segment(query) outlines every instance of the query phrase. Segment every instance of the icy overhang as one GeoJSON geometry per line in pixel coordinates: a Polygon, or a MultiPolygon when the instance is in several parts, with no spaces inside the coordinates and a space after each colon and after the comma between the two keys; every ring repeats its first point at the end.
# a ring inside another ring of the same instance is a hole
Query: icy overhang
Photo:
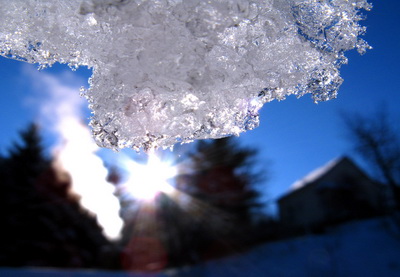
{"type": "Polygon", "coordinates": [[[358,24],[362,17],[359,10],[371,8],[365,0],[287,0],[277,1],[213,0],[209,1],[187,0],[130,0],[15,0],[3,1],[0,7],[0,55],[7,57],[38,64],[42,67],[50,66],[56,62],[67,63],[73,68],[83,65],[93,69],[89,90],[83,92],[93,112],[91,123],[93,135],[99,146],[117,149],[128,147],[136,148],[169,147],[178,142],[184,143],[195,139],[216,138],[243,132],[257,127],[259,123],[258,110],[266,103],[275,99],[280,100],[291,94],[299,96],[310,93],[315,101],[324,101],[335,97],[342,80],[339,74],[339,67],[347,61],[343,52],[355,48],[362,53],[370,46],[358,37],[366,30],[358,24]]]}

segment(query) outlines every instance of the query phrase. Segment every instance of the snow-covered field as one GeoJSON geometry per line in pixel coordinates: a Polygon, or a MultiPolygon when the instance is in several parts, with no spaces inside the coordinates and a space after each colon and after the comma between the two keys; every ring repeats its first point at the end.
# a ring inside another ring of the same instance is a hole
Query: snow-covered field
{"type": "MultiPolygon", "coordinates": [[[[218,261],[213,261],[198,269],[204,271],[197,276],[244,276],[294,276],[298,277],[307,276],[400,276],[400,233],[395,231],[395,225],[387,220],[367,220],[369,221],[350,223],[336,228],[328,234],[317,236],[305,236],[294,239],[272,243],[261,246],[247,254],[218,261]]],[[[186,276],[196,276],[190,274],[186,276]]]]}
{"type": "Polygon", "coordinates": [[[16,276],[20,277],[45,276],[66,276],[70,277],[99,276],[129,276],[133,277],[140,276],[153,276],[162,277],[166,276],[193,277],[205,276],[210,277],[223,277],[244,276],[248,277],[273,276],[291,276],[300,277],[305,276],[309,277],[318,276],[361,276],[365,277],[372,276],[400,276],[400,228],[394,224],[393,220],[385,219],[375,219],[349,223],[332,229],[328,234],[304,236],[288,240],[265,244],[247,253],[206,263],[195,267],[171,271],[156,275],[148,275],[128,273],[81,271],[30,270],[0,269],[0,276],[16,276]]]}

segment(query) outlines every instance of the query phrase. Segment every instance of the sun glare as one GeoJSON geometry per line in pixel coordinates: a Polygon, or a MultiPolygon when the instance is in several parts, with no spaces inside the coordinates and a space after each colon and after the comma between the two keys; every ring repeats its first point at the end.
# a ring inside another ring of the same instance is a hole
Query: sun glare
{"type": "Polygon", "coordinates": [[[128,191],[133,197],[137,199],[148,200],[152,200],[158,193],[162,192],[170,194],[175,190],[168,182],[168,180],[176,175],[176,168],[172,166],[166,162],[162,161],[154,154],[150,152],[147,164],[141,164],[131,160],[128,167],[130,171],[130,176],[128,180],[125,184],[125,186],[128,191]]]}

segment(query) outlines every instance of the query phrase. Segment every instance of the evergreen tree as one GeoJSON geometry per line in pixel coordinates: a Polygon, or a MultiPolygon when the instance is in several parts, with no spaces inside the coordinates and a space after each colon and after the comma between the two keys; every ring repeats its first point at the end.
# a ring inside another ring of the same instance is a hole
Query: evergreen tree
{"type": "Polygon", "coordinates": [[[20,167],[19,170],[24,170],[23,175],[27,175],[32,177],[39,174],[41,171],[49,165],[49,159],[46,158],[44,154],[44,149],[41,143],[42,140],[39,134],[38,126],[34,124],[30,124],[25,131],[20,132],[21,143],[15,142],[13,146],[9,151],[9,155],[10,163],[14,166],[20,167]],[[22,166],[27,165],[26,168],[22,166]]]}
{"type": "Polygon", "coordinates": [[[189,155],[191,173],[177,177],[177,188],[192,197],[189,209],[188,216],[193,217],[193,224],[192,235],[199,236],[198,253],[204,259],[223,255],[248,247],[252,239],[251,235],[254,231],[256,217],[260,212],[262,205],[259,192],[255,187],[264,179],[266,168],[263,172],[255,170],[257,150],[248,148],[240,147],[234,137],[206,141],[199,141],[194,150],[189,155]]]}
{"type": "Polygon", "coordinates": [[[199,141],[195,150],[190,156],[193,162],[193,172],[190,186],[194,197],[208,203],[212,206],[230,214],[243,223],[245,222],[250,223],[256,210],[262,206],[259,197],[261,193],[254,188],[263,179],[264,173],[255,170],[255,158],[257,151],[254,149],[245,148],[238,145],[233,137],[226,138],[208,141],[199,141]]]}
{"type": "MultiPolygon", "coordinates": [[[[255,229],[253,224],[255,216],[262,206],[256,186],[263,180],[264,174],[256,170],[255,165],[256,150],[240,147],[232,137],[218,140],[199,141],[191,151],[180,158],[186,166],[186,174],[180,173],[175,178],[176,191],[172,194],[160,192],[153,200],[140,200],[128,196],[122,186],[117,192],[123,212],[124,226],[120,243],[123,250],[123,267],[127,269],[145,271],[159,270],[165,267],[174,267],[197,263],[203,260],[228,254],[248,247],[248,242],[253,240],[255,229]]],[[[121,173],[114,169],[108,178],[118,185],[121,181],[121,173]]],[[[182,163],[178,162],[178,172],[182,163]]]]}
{"type": "Polygon", "coordinates": [[[0,266],[40,266],[63,267],[95,267],[101,265],[99,254],[109,245],[95,219],[81,208],[77,200],[69,196],[68,192],[72,180],[63,174],[61,179],[58,170],[52,166],[51,160],[44,156],[44,149],[41,144],[41,139],[36,126],[32,124],[25,131],[21,132],[21,143],[15,143],[8,156],[1,158],[0,179],[0,219],[2,223],[0,230],[0,266]]]}

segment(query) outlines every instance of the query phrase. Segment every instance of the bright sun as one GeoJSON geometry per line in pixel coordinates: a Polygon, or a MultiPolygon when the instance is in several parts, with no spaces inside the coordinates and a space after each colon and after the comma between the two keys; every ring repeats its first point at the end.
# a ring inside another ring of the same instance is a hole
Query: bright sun
{"type": "Polygon", "coordinates": [[[131,160],[129,164],[130,176],[125,185],[125,186],[128,191],[133,197],[137,199],[148,200],[152,200],[158,193],[162,192],[170,194],[175,190],[168,182],[168,180],[176,175],[176,168],[172,166],[166,162],[161,161],[155,154],[151,153],[149,155],[148,162],[145,164],[140,164],[135,162],[131,160]]]}

